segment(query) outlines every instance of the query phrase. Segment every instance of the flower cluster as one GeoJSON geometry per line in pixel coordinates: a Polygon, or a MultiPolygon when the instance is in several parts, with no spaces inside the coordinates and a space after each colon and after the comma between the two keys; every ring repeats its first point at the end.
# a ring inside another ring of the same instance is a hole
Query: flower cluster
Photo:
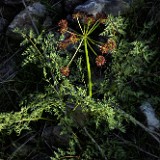
{"type": "Polygon", "coordinates": [[[77,43],[79,39],[75,33],[72,33],[69,38],[69,39],[72,44],[76,44],[77,43]]]}
{"type": "MultiPolygon", "coordinates": [[[[107,39],[109,40],[104,44],[100,46],[100,50],[102,54],[107,54],[110,50],[110,52],[114,50],[116,47],[116,43],[113,39],[109,38],[111,39],[107,39]]],[[[98,57],[97,55],[96,62],[97,66],[99,67],[104,65],[106,61],[104,56],[100,55],[98,57]]]]}
{"type": "Polygon", "coordinates": [[[70,43],[69,39],[64,39],[66,40],[61,41],[58,46],[59,48],[59,49],[63,50],[67,48],[68,47],[70,43]]]}
{"type": "Polygon", "coordinates": [[[63,19],[59,21],[58,26],[60,27],[60,31],[59,29],[60,33],[64,34],[68,29],[68,24],[67,20],[66,20],[63,19]]]}
{"type": "Polygon", "coordinates": [[[89,26],[93,24],[98,21],[98,22],[103,23],[106,21],[106,16],[103,14],[97,14],[96,17],[92,16],[89,16],[83,13],[78,12],[72,15],[73,19],[77,19],[77,18],[82,20],[83,23],[89,25],[89,26]]]}
{"type": "Polygon", "coordinates": [[[78,19],[76,18],[80,19],[84,17],[85,15],[85,14],[78,12],[76,14],[75,12],[72,16],[73,19],[78,19]]]}
{"type": "MultiPolygon", "coordinates": [[[[58,24],[58,25],[60,28],[59,30],[61,34],[68,33],[64,35],[67,36],[64,40],[59,43],[59,49],[63,50],[67,48],[70,44],[76,44],[80,39],[83,40],[82,38],[85,37],[84,39],[86,38],[86,34],[88,36],[98,27],[100,23],[104,23],[106,21],[106,17],[105,17],[102,15],[97,15],[96,17],[90,16],[85,15],[84,13],[78,13],[80,12],[73,14],[72,17],[74,19],[77,21],[82,33],[80,34],[78,34],[72,30],[69,30],[67,20],[62,19],[58,24]],[[83,24],[85,29],[83,30],[81,26],[81,24],[83,24]]],[[[101,54],[108,53],[108,51],[111,51],[116,48],[116,44],[114,40],[110,39],[105,44],[100,46],[100,51],[103,53],[101,54]]],[[[103,66],[106,62],[106,60],[104,56],[102,55],[97,55],[96,59],[95,60],[96,65],[99,67],[103,66]]],[[[66,66],[61,68],[60,70],[61,74],[65,76],[69,76],[70,72],[69,67],[71,63],[70,63],[66,66]]],[[[90,38],[89,38],[88,43],[93,40],[90,38]]],[[[92,51],[93,49],[90,44],[89,47],[90,47],[92,51]]],[[[73,60],[72,58],[71,62],[73,60]]],[[[81,47],[81,42],[80,45],[81,47]]],[[[77,52],[76,50],[76,52],[75,55],[77,52]]]]}
{"type": "Polygon", "coordinates": [[[64,66],[66,67],[62,67],[60,70],[61,74],[64,76],[68,77],[70,73],[70,70],[68,66],[64,66]]]}
{"type": "Polygon", "coordinates": [[[107,19],[106,15],[102,13],[98,13],[96,16],[96,20],[97,18],[101,24],[104,24],[105,23],[107,19]]]}
{"type": "Polygon", "coordinates": [[[116,42],[112,39],[108,39],[107,43],[106,43],[101,46],[100,45],[100,50],[102,53],[103,54],[110,52],[108,51],[113,51],[116,47],[116,42]]]}
{"type": "MultiPolygon", "coordinates": [[[[75,33],[68,30],[68,21],[63,19],[59,21],[58,25],[60,28],[59,30],[61,34],[63,34],[67,32],[69,35],[69,36],[64,39],[64,40],[60,42],[58,46],[59,46],[59,49],[63,50],[67,48],[70,44],[76,44],[79,40],[78,36],[75,33]]],[[[60,70],[61,74],[65,76],[69,76],[70,73],[69,66],[65,66],[67,67],[62,67],[60,70]]]]}
{"type": "Polygon", "coordinates": [[[89,26],[95,23],[96,21],[96,19],[92,16],[85,16],[83,20],[83,23],[89,25],[89,26]]]}
{"type": "Polygon", "coordinates": [[[104,65],[106,61],[104,56],[103,56],[100,55],[96,57],[96,64],[99,68],[100,67],[104,65]]]}
{"type": "Polygon", "coordinates": [[[71,33],[69,37],[59,43],[59,49],[63,50],[67,48],[70,44],[76,44],[77,43],[79,39],[75,33],[71,33]]]}

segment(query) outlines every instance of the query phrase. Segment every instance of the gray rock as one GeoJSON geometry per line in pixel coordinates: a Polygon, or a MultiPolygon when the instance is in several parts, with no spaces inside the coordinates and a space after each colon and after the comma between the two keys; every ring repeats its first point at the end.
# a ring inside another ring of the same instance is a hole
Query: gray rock
{"type": "Polygon", "coordinates": [[[9,5],[21,4],[22,2],[22,0],[2,0],[2,3],[9,5]]]}
{"type": "Polygon", "coordinates": [[[87,1],[83,4],[78,6],[75,8],[75,12],[83,12],[88,14],[89,15],[97,16],[96,15],[103,12],[105,5],[108,1],[102,0],[89,0],[87,1]]]}
{"type": "Polygon", "coordinates": [[[84,1],[85,0],[64,0],[64,6],[65,10],[67,13],[71,13],[77,5],[78,5],[84,1]]]}
{"type": "Polygon", "coordinates": [[[104,13],[108,15],[108,14],[112,14],[114,16],[121,15],[127,13],[128,10],[129,12],[130,4],[125,2],[126,1],[120,0],[114,0],[112,1],[111,2],[106,4],[104,9],[104,13]]]}
{"type": "Polygon", "coordinates": [[[23,30],[30,31],[28,30],[32,29],[37,32],[39,31],[37,31],[43,23],[43,19],[44,20],[47,13],[46,8],[46,7],[39,2],[37,2],[27,7],[16,16],[15,17],[8,27],[7,32],[6,34],[12,38],[14,39],[21,40],[22,38],[20,33],[15,32],[15,29],[18,28],[19,30],[23,30]]]}
{"type": "Polygon", "coordinates": [[[146,102],[144,102],[140,107],[141,110],[145,116],[147,121],[148,128],[153,131],[156,129],[159,129],[160,127],[160,120],[158,119],[156,113],[155,115],[155,111],[150,103],[146,102]]]}
{"type": "Polygon", "coordinates": [[[108,15],[109,14],[113,14],[111,15],[117,16],[118,14],[122,14],[128,10],[129,8],[129,3],[124,2],[126,1],[120,0],[89,0],[84,3],[85,4],[80,5],[75,8],[75,12],[83,12],[89,15],[97,16],[95,15],[99,14],[104,13],[108,15]]]}

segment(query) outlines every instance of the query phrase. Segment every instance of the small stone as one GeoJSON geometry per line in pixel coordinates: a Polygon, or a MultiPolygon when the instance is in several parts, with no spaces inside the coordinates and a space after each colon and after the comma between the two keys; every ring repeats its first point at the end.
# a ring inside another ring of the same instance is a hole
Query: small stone
{"type": "Polygon", "coordinates": [[[111,14],[114,16],[116,16],[120,14],[122,14],[128,10],[129,8],[129,3],[124,2],[126,1],[120,0],[115,0],[111,1],[107,0],[89,0],[84,3],[85,4],[79,5],[75,8],[75,12],[83,12],[89,15],[92,15],[96,17],[99,14],[105,13],[106,15],[111,14]]]}
{"type": "Polygon", "coordinates": [[[24,30],[28,31],[32,29],[34,32],[36,26],[37,31],[42,24],[43,20],[45,17],[47,13],[46,8],[44,5],[39,2],[36,2],[26,8],[17,15],[13,20],[8,27],[7,32],[6,34],[13,39],[20,40],[22,40],[22,37],[20,33],[15,32],[15,29],[18,28],[18,29],[23,31],[24,30]]]}
{"type": "Polygon", "coordinates": [[[153,108],[150,103],[146,102],[144,102],[140,107],[141,111],[142,111],[146,118],[147,124],[149,129],[153,131],[153,130],[158,129],[160,128],[160,121],[157,117],[153,108]]]}

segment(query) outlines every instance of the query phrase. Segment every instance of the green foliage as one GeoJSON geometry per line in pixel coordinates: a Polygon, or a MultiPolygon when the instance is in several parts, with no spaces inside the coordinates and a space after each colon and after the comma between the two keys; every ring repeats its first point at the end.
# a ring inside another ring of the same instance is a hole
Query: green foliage
{"type": "Polygon", "coordinates": [[[126,31],[125,30],[128,24],[127,21],[127,19],[124,19],[124,18],[120,16],[118,17],[114,17],[111,15],[110,14],[107,18],[107,20],[105,22],[105,27],[104,31],[99,35],[113,37],[115,38],[115,34],[117,34],[117,33],[121,35],[126,35],[126,31]]]}
{"type": "MultiPolygon", "coordinates": [[[[84,85],[75,85],[79,81],[78,77],[83,78],[84,69],[81,65],[81,57],[77,59],[76,64],[78,64],[77,68],[79,68],[80,73],[75,73],[76,77],[72,75],[68,78],[60,74],[61,67],[66,65],[71,54],[66,52],[65,54],[61,51],[57,49],[57,43],[58,39],[56,39],[55,35],[49,32],[45,37],[43,33],[37,37],[36,37],[32,31],[31,31],[29,35],[23,34],[25,41],[21,44],[23,45],[27,44],[28,46],[23,54],[25,58],[22,64],[24,66],[31,64],[36,64],[39,68],[43,70],[43,78],[48,84],[45,88],[44,93],[35,93],[29,96],[30,101],[24,100],[21,104],[21,111],[14,112],[10,113],[5,113],[1,114],[0,123],[1,121],[1,131],[4,131],[10,134],[14,131],[19,134],[20,134],[22,130],[31,129],[30,122],[35,121],[41,120],[50,121],[56,121],[63,129],[62,134],[69,134],[73,135],[73,129],[76,128],[83,133],[83,126],[92,124],[96,124],[97,131],[100,127],[102,122],[105,123],[106,129],[106,133],[116,128],[123,130],[122,121],[123,117],[119,115],[114,108],[113,104],[115,99],[111,98],[107,98],[102,101],[98,99],[93,99],[89,96],[87,96],[87,88],[84,81],[84,85]],[[47,113],[54,116],[52,118],[46,118],[43,113],[47,113]]],[[[70,140],[70,150],[65,152],[66,155],[71,154],[76,154],[75,147],[76,143],[80,145],[79,139],[74,145],[75,141],[74,136],[70,140]]],[[[93,149],[91,146],[97,144],[97,142],[90,143],[90,138],[88,138],[88,142],[86,150],[91,147],[91,150],[95,150],[95,154],[91,154],[89,157],[100,156],[104,156],[101,151],[100,155],[99,155],[97,151],[97,146],[93,149]]],[[[61,156],[65,154],[62,151],[60,151],[61,156]]],[[[60,155],[56,154],[54,155],[57,157],[60,155]]],[[[82,136],[86,136],[86,134],[82,134],[82,136]]],[[[84,159],[86,155],[83,155],[84,159]]]]}
{"type": "MultiPolygon", "coordinates": [[[[118,32],[114,35],[109,35],[111,36],[119,41],[118,47],[112,55],[112,61],[110,65],[110,72],[106,74],[106,83],[107,81],[106,87],[108,91],[108,94],[115,95],[120,101],[125,103],[128,102],[127,107],[129,103],[133,104],[138,102],[140,103],[151,96],[147,91],[146,86],[147,88],[149,84],[154,83],[156,87],[159,87],[158,84],[156,86],[157,81],[159,81],[159,77],[156,68],[153,72],[153,67],[156,55],[159,53],[155,50],[151,50],[149,45],[150,45],[152,39],[150,40],[144,41],[138,39],[132,42],[128,42],[127,36],[124,40],[119,38],[121,34],[125,35],[125,30],[124,30],[127,26],[128,21],[125,21],[121,16],[119,21],[120,25],[117,25],[117,18],[109,17],[111,20],[113,25],[111,26],[106,23],[106,26],[112,28],[112,27],[118,32]],[[117,27],[117,31],[115,26],[123,26],[123,32],[118,29],[120,27],[117,27]],[[157,76],[152,76],[155,75],[157,76]]],[[[108,33],[105,29],[101,34],[102,35],[107,37],[108,33]]],[[[146,32],[147,27],[144,27],[144,31],[141,32],[146,32]]],[[[153,103],[160,99],[157,95],[157,100],[152,102],[153,103]]]]}
{"type": "MultiPolygon", "coordinates": [[[[101,66],[104,65],[105,61],[105,58],[102,56],[98,56],[97,55],[91,44],[92,44],[96,45],[96,43],[97,43],[101,44],[101,42],[96,41],[91,38],[91,34],[99,27],[102,20],[104,21],[104,19],[98,18],[100,19],[93,18],[95,17],[90,17],[81,13],[76,13],[78,14],[73,14],[73,19],[76,19],[78,26],[81,32],[82,33],[78,33],[75,31],[73,31],[73,28],[70,32],[68,25],[68,21],[66,20],[61,20],[58,24],[60,28],[60,32],[64,35],[64,40],[60,43],[60,47],[61,49],[65,49],[70,45],[76,45],[77,42],[80,41],[76,50],[72,58],[68,64],[65,68],[67,68],[68,71],[71,64],[75,58],[80,49],[83,44],[84,46],[84,51],[85,55],[87,72],[88,80],[88,88],[89,96],[92,97],[92,87],[93,89],[92,79],[91,66],[90,59],[91,55],[89,53],[89,48],[93,53],[93,54],[97,56],[97,58],[96,59],[97,66],[101,66]],[[70,36],[69,38],[65,38],[65,34],[67,33],[71,35],[70,36]]],[[[66,75],[65,71],[63,74],[67,76],[70,74],[68,72],[66,75]]],[[[98,44],[97,45],[98,46],[98,44]]]]}
{"type": "MultiPolygon", "coordinates": [[[[121,17],[115,17],[109,16],[105,24],[105,28],[101,35],[107,37],[115,39],[118,42],[117,47],[113,52],[109,51],[106,55],[111,59],[103,69],[102,73],[104,77],[102,80],[98,77],[94,83],[93,92],[93,98],[91,93],[92,88],[89,88],[90,92],[88,97],[88,88],[85,81],[86,68],[88,67],[88,76],[91,76],[91,68],[96,66],[91,66],[83,67],[84,63],[87,60],[82,56],[80,56],[73,61],[71,74],[67,77],[61,74],[61,67],[69,65],[74,56],[74,55],[66,50],[62,51],[58,49],[59,41],[64,37],[51,33],[46,33],[42,32],[38,37],[31,30],[29,34],[23,33],[24,41],[22,45],[26,45],[26,49],[23,54],[24,58],[22,65],[22,67],[32,64],[35,64],[43,73],[42,79],[46,82],[43,92],[35,92],[24,98],[20,104],[20,111],[0,114],[0,132],[10,134],[14,132],[21,134],[22,130],[32,130],[31,122],[40,120],[52,122],[62,127],[62,134],[67,134],[69,141],[68,147],[60,148],[54,152],[54,157],[51,159],[80,159],[84,160],[91,159],[128,159],[127,154],[119,141],[113,136],[116,131],[120,134],[124,133],[127,130],[123,124],[125,120],[131,121],[138,125],[136,120],[129,118],[129,116],[124,116],[123,110],[129,110],[131,116],[134,112],[132,107],[145,100],[150,96],[146,89],[150,83],[154,83],[156,88],[158,87],[157,83],[159,78],[154,68],[157,63],[153,63],[157,52],[151,50],[148,42],[137,39],[131,42],[128,39],[126,32],[128,21],[121,17]]],[[[85,48],[81,51],[86,54],[86,58],[89,58],[88,51],[89,53],[88,45],[86,37],[86,33],[90,32],[97,28],[93,28],[82,35],[85,48]]],[[[150,99],[155,103],[160,100],[157,94],[155,97],[150,99]]],[[[92,74],[97,72],[93,70],[92,74]]],[[[89,61],[86,65],[90,65],[89,61]]]]}

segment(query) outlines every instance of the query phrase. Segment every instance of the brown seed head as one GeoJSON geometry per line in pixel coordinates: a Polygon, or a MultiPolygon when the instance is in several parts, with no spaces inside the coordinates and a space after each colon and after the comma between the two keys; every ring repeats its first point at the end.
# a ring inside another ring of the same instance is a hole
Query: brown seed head
{"type": "Polygon", "coordinates": [[[68,29],[68,24],[67,20],[66,20],[63,19],[59,21],[58,26],[61,28],[59,29],[60,33],[64,34],[62,33],[65,33],[68,29]]]}
{"type": "Polygon", "coordinates": [[[108,53],[109,50],[108,47],[107,43],[103,44],[101,47],[100,45],[100,50],[102,53],[103,54],[108,53]]]}
{"type": "Polygon", "coordinates": [[[73,44],[77,43],[79,39],[75,33],[74,33],[70,35],[69,40],[72,44],[73,44]]]}
{"type": "Polygon", "coordinates": [[[107,45],[109,50],[111,51],[115,49],[116,47],[116,42],[112,39],[108,39],[107,45]]]}
{"type": "Polygon", "coordinates": [[[70,72],[70,70],[68,66],[64,66],[66,67],[62,67],[60,70],[61,74],[67,77],[69,76],[70,72]]]}
{"type": "Polygon", "coordinates": [[[116,42],[112,39],[108,39],[107,43],[106,43],[101,46],[100,45],[100,50],[102,53],[103,54],[108,53],[108,51],[113,51],[116,47],[116,42]]]}
{"type": "Polygon", "coordinates": [[[104,57],[104,56],[99,55],[99,56],[96,57],[96,63],[98,67],[100,67],[104,65],[106,61],[104,57]]]}
{"type": "Polygon", "coordinates": [[[74,19],[80,18],[79,19],[83,18],[84,14],[80,12],[76,12],[78,13],[74,13],[72,16],[73,20],[74,19]]]}
{"type": "Polygon", "coordinates": [[[63,50],[67,48],[71,43],[72,42],[68,39],[65,40],[60,42],[58,46],[59,48],[59,49],[63,50]]]}
{"type": "Polygon", "coordinates": [[[96,20],[95,21],[95,17],[91,16],[84,16],[84,20],[83,18],[84,24],[90,25],[94,24],[96,20]]]}

